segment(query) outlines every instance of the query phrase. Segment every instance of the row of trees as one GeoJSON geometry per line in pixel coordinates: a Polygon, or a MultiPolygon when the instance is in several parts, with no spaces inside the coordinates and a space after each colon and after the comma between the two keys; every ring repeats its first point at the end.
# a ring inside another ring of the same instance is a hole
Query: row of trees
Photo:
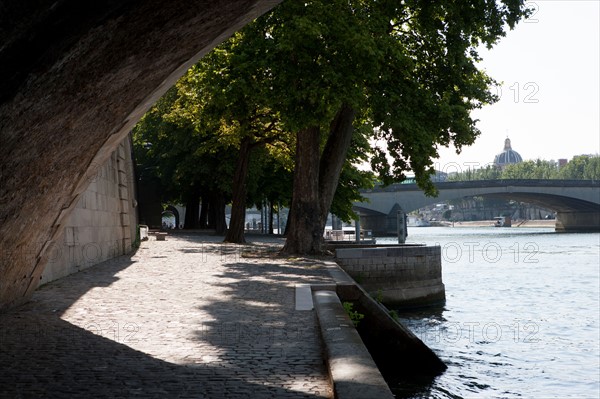
{"type": "Polygon", "coordinates": [[[470,170],[448,176],[448,181],[483,180],[508,179],[554,179],[577,180],[600,180],[600,156],[596,155],[581,155],[575,157],[564,165],[560,166],[554,161],[548,161],[539,159],[526,161],[508,165],[502,169],[489,165],[485,168],[470,170]]]}
{"type": "Polygon", "coordinates": [[[218,211],[231,199],[233,212],[225,241],[242,242],[246,206],[265,196],[290,207],[285,253],[319,253],[327,215],[330,210],[343,218],[351,216],[350,202],[357,197],[357,188],[373,180],[369,173],[359,171],[354,165],[369,159],[373,170],[384,183],[402,180],[408,170],[414,171],[417,184],[430,194],[436,191],[429,178],[434,172],[432,159],[437,157],[437,147],[453,144],[458,148],[473,143],[479,132],[469,112],[498,99],[489,91],[494,81],[477,67],[479,45],[491,46],[528,13],[522,0],[463,2],[448,0],[432,2],[416,0],[319,0],[302,2],[287,1],[246,27],[201,60],[177,84],[142,120],[134,132],[136,150],[147,169],[168,186],[166,193],[190,204],[206,193],[219,196],[218,211]],[[384,146],[369,146],[372,141],[384,142],[384,146]]]}

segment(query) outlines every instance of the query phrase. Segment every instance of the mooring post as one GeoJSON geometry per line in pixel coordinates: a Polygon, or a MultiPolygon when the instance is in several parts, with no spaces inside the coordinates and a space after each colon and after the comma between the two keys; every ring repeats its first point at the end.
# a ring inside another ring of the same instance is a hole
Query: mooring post
{"type": "Polygon", "coordinates": [[[406,240],[407,233],[406,228],[406,216],[402,209],[403,208],[399,208],[397,212],[397,227],[398,243],[400,244],[404,244],[406,240]]]}

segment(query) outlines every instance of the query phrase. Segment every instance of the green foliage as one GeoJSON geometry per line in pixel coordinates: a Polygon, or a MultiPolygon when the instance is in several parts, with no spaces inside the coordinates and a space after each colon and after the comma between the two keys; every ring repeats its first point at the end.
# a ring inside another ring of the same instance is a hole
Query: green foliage
{"type": "MultiPolygon", "coordinates": [[[[417,183],[429,194],[436,193],[429,177],[434,172],[432,160],[438,156],[437,147],[453,144],[459,149],[473,143],[479,132],[469,112],[497,100],[489,89],[496,83],[476,66],[480,59],[476,49],[481,43],[490,47],[522,18],[527,14],[524,1],[479,2],[476,6],[468,2],[443,1],[431,2],[363,1],[331,0],[304,2],[285,2],[243,30],[244,40],[240,45],[250,48],[255,58],[253,71],[270,91],[268,108],[276,112],[284,129],[297,132],[312,126],[321,126],[324,131],[341,104],[348,104],[362,115],[371,137],[386,143],[385,149],[375,148],[369,150],[372,168],[386,184],[403,179],[407,170],[415,172],[417,183]]],[[[334,205],[334,212],[344,218],[352,216],[347,209],[334,205]]],[[[343,192],[343,184],[337,188],[343,192]]]]}
{"type": "Polygon", "coordinates": [[[342,169],[337,189],[331,207],[331,212],[345,222],[349,224],[352,220],[356,220],[357,216],[352,209],[353,203],[365,200],[360,193],[359,189],[371,188],[374,186],[375,176],[373,172],[359,169],[357,165],[368,161],[370,148],[369,139],[371,132],[371,127],[368,123],[364,122],[355,128],[350,149],[349,149],[346,160],[342,169]]]}
{"type": "Polygon", "coordinates": [[[272,146],[268,145],[264,147],[258,148],[254,151],[249,170],[247,207],[256,206],[261,209],[263,200],[265,200],[273,204],[278,204],[284,207],[289,207],[289,203],[292,193],[292,171],[287,169],[285,165],[281,163],[279,158],[272,155],[272,146]]]}
{"type": "MultiPolygon", "coordinates": [[[[359,48],[350,39],[353,34],[348,19],[353,10],[339,2],[305,4],[288,2],[274,12],[250,25],[201,59],[151,111],[136,128],[135,141],[141,163],[158,169],[157,175],[171,197],[180,196],[185,186],[202,185],[207,181],[217,183],[220,189],[230,192],[236,151],[244,137],[250,137],[254,145],[262,146],[253,156],[250,166],[248,186],[248,205],[259,204],[265,199],[288,206],[290,201],[296,129],[315,123],[326,127],[342,101],[357,102],[363,91],[352,82],[363,80],[364,69],[342,64],[348,55],[358,62],[364,62],[364,51],[371,51],[368,41],[359,48]],[[145,141],[154,145],[149,151],[143,148],[145,141]],[[226,165],[215,165],[219,160],[225,161],[226,165]],[[203,170],[214,168],[213,172],[203,170]]],[[[369,148],[368,137],[373,129],[365,121],[354,137],[355,147],[344,166],[339,189],[334,200],[333,209],[344,221],[353,219],[352,202],[361,199],[358,189],[371,184],[371,173],[358,170],[355,165],[367,160],[369,148]]]]}
{"type": "Polygon", "coordinates": [[[539,159],[534,161],[530,160],[515,164],[507,165],[503,171],[502,170],[501,178],[506,179],[550,179],[555,178],[558,174],[558,167],[553,163],[539,159]]]}
{"type": "Polygon", "coordinates": [[[600,179],[600,156],[596,155],[583,155],[576,156],[563,167],[559,167],[557,163],[553,161],[548,161],[539,159],[535,160],[529,160],[515,164],[508,165],[502,170],[496,167],[489,165],[484,168],[468,171],[449,176],[448,181],[455,181],[485,180],[506,179],[554,179],[577,180],[596,180],[600,179]]]}
{"type": "MultiPolygon", "coordinates": [[[[376,137],[386,142],[387,155],[382,149],[376,149],[372,162],[373,169],[379,172],[385,184],[405,178],[404,171],[413,170],[417,184],[429,194],[434,194],[436,190],[428,177],[434,173],[432,159],[438,157],[437,146],[447,146],[452,142],[459,151],[463,146],[472,144],[480,133],[476,126],[476,121],[470,117],[471,111],[498,100],[489,90],[496,82],[476,67],[480,58],[476,50],[479,43],[491,47],[504,33],[505,24],[512,28],[517,21],[527,14],[523,1],[512,1],[498,2],[478,2],[476,6],[470,2],[439,1],[433,2],[408,2],[394,8],[394,15],[388,15],[389,26],[380,46],[387,66],[369,88],[372,107],[374,125],[378,127],[376,137]],[[387,160],[388,153],[394,159],[390,165],[387,160]]],[[[377,2],[374,8],[387,11],[392,8],[392,2],[377,2]]]]}
{"type": "Polygon", "coordinates": [[[350,302],[343,302],[343,306],[350,319],[353,323],[356,328],[360,322],[364,317],[364,314],[362,314],[357,311],[353,310],[354,304],[350,302]]]}
{"type": "Polygon", "coordinates": [[[252,44],[259,51],[257,65],[267,70],[260,75],[265,78],[265,85],[271,89],[270,103],[277,109],[282,122],[286,129],[296,132],[312,126],[327,126],[343,102],[355,107],[365,103],[364,82],[375,73],[372,60],[378,57],[377,46],[370,32],[373,21],[367,18],[367,3],[360,1],[331,0],[333,1],[285,2],[244,30],[252,44]]]}
{"type": "Polygon", "coordinates": [[[268,150],[273,156],[261,154],[250,163],[249,194],[252,200],[248,205],[262,202],[263,196],[256,194],[265,192],[266,187],[271,200],[286,203],[291,195],[290,189],[282,189],[282,180],[289,181],[291,167],[283,148],[274,141],[284,134],[278,126],[276,115],[265,107],[264,93],[247,64],[254,57],[246,50],[238,51],[241,38],[240,34],[236,34],[190,69],[164,97],[147,113],[134,130],[134,144],[136,158],[148,175],[159,180],[163,189],[164,201],[172,200],[183,202],[190,195],[198,195],[199,191],[218,192],[230,195],[233,191],[232,184],[241,141],[245,137],[250,137],[252,147],[270,143],[268,150]],[[279,165],[287,161],[287,166],[279,165]]]}
{"type": "Polygon", "coordinates": [[[231,182],[235,165],[235,155],[225,147],[215,147],[211,142],[213,137],[209,131],[199,131],[192,120],[181,114],[174,114],[173,110],[177,107],[181,99],[179,88],[175,86],[168,91],[137,124],[133,131],[134,152],[141,180],[157,180],[161,184],[162,202],[178,202],[185,203],[187,197],[202,187],[207,190],[226,193],[231,192],[231,182]]]}
{"type": "Polygon", "coordinates": [[[453,174],[448,177],[448,181],[459,181],[482,180],[493,180],[500,179],[502,175],[502,170],[492,165],[488,165],[484,168],[476,169],[470,169],[464,172],[453,174]]]}
{"type": "Polygon", "coordinates": [[[592,156],[583,155],[575,157],[559,170],[559,178],[565,179],[600,180],[600,156],[598,155],[592,156]]]}
{"type": "Polygon", "coordinates": [[[141,245],[140,226],[138,225],[136,225],[136,237],[132,243],[132,248],[133,250],[137,250],[140,246],[141,245]]]}

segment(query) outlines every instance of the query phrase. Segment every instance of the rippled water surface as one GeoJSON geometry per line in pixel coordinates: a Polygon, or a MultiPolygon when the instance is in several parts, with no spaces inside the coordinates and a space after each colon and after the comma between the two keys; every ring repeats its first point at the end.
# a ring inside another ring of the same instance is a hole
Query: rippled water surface
{"type": "Polygon", "coordinates": [[[394,389],[398,397],[467,398],[473,397],[530,398],[600,398],[600,234],[559,234],[550,229],[484,228],[455,228],[430,227],[410,229],[408,242],[442,246],[443,277],[447,299],[444,308],[401,314],[403,321],[447,363],[448,370],[434,380],[410,385],[407,381],[394,389]]]}

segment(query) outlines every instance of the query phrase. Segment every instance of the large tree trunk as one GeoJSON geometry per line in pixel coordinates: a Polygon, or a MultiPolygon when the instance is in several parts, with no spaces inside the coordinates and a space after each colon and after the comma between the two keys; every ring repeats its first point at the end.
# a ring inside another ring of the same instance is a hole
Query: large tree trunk
{"type": "Polygon", "coordinates": [[[186,209],[184,227],[186,229],[194,229],[198,228],[199,215],[198,213],[200,201],[200,197],[197,189],[192,189],[186,200],[186,209]]]}
{"type": "Polygon", "coordinates": [[[318,192],[319,186],[320,127],[311,127],[297,133],[297,137],[293,191],[294,192],[291,207],[290,218],[288,219],[289,229],[286,241],[282,252],[288,254],[317,254],[321,252],[322,234],[319,228],[320,209],[318,192]]]}
{"type": "Polygon", "coordinates": [[[353,123],[356,111],[346,104],[343,104],[331,125],[329,136],[320,161],[319,178],[319,186],[320,218],[319,223],[321,235],[324,231],[328,215],[338,184],[342,168],[346,159],[346,156],[351,144],[353,131],[353,123]]]}
{"type": "Polygon", "coordinates": [[[246,137],[241,142],[233,183],[233,195],[232,204],[230,225],[224,240],[226,242],[242,244],[246,242],[244,234],[246,212],[247,178],[251,147],[251,142],[250,138],[246,137]]]}

